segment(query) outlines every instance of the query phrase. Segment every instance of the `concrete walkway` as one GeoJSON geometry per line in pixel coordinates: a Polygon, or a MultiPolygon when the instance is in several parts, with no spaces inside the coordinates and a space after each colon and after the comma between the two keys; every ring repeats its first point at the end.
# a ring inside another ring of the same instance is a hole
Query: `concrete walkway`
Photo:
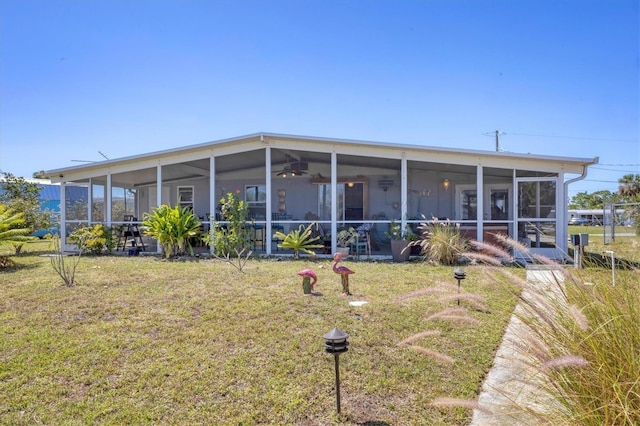
{"type": "MultiPolygon", "coordinates": [[[[548,407],[553,403],[546,394],[540,391],[540,377],[535,366],[530,365],[530,361],[518,348],[518,343],[522,341],[524,334],[528,332],[516,314],[524,312],[519,304],[515,310],[506,329],[502,342],[498,350],[492,367],[484,382],[478,402],[481,409],[475,409],[470,426],[491,426],[536,425],[540,424],[540,420],[535,418],[532,411],[540,412],[544,407],[548,407]]],[[[533,285],[552,293],[557,286],[557,282],[563,282],[562,274],[552,270],[541,269],[527,270],[527,281],[533,285]]],[[[525,290],[522,297],[528,297],[525,290]]]]}

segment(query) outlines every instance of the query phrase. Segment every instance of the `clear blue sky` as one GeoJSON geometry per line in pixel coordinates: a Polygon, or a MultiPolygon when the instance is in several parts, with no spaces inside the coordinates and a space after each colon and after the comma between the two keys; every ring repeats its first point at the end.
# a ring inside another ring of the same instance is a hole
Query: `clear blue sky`
{"type": "Polygon", "coordinates": [[[283,1],[108,0],[0,0],[0,170],[29,178],[34,171],[83,164],[72,161],[122,157],[263,131],[268,132],[491,150],[495,149],[493,131],[500,130],[501,149],[512,152],[599,158],[602,164],[591,170],[588,180],[571,185],[570,196],[579,191],[617,190],[616,180],[625,173],[640,173],[639,0],[495,0],[283,1]]]}

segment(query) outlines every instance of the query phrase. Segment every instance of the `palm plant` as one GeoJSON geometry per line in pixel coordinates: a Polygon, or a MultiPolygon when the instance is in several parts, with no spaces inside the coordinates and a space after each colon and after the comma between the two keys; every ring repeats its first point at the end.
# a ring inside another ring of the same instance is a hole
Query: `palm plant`
{"type": "Polygon", "coordinates": [[[619,179],[619,192],[623,197],[627,197],[633,199],[640,195],[640,174],[628,174],[619,179]]]}
{"type": "Polygon", "coordinates": [[[187,254],[187,249],[189,254],[193,255],[193,250],[190,240],[196,238],[200,233],[200,222],[189,207],[181,207],[178,205],[172,208],[167,205],[162,205],[157,208],[151,214],[147,213],[144,214],[143,226],[145,227],[144,233],[153,237],[157,240],[164,253],[166,258],[180,255],[187,254]]]}
{"type": "MultiPolygon", "coordinates": [[[[23,213],[14,211],[13,209],[4,204],[0,204],[0,245],[5,244],[20,244],[35,238],[28,235],[33,231],[27,227],[23,227],[25,221],[23,213]]],[[[6,261],[6,257],[5,260],[0,262],[0,266],[5,265],[9,265],[11,262],[6,261]]]]}
{"type": "Polygon", "coordinates": [[[298,259],[300,250],[311,255],[315,255],[314,249],[321,248],[325,245],[316,243],[320,240],[320,236],[312,237],[312,225],[305,226],[301,224],[298,229],[290,231],[287,235],[279,231],[273,235],[278,239],[282,241],[282,243],[278,244],[278,248],[293,249],[294,259],[298,259]]]}
{"type": "Polygon", "coordinates": [[[626,213],[627,218],[634,218],[635,222],[636,235],[640,235],[640,207],[636,203],[640,202],[640,174],[627,174],[618,180],[620,185],[618,191],[625,201],[632,204],[631,208],[626,213]]]}
{"type": "Polygon", "coordinates": [[[25,224],[24,213],[16,211],[4,204],[0,204],[0,244],[7,243],[20,243],[35,239],[29,235],[33,231],[28,227],[22,227],[25,224]]]}

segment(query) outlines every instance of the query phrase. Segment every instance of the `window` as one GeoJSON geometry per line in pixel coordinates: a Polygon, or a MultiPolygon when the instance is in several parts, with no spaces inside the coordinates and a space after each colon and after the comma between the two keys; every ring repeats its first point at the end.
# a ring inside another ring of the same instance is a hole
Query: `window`
{"type": "Polygon", "coordinates": [[[187,207],[193,210],[194,204],[194,196],[193,198],[194,186],[179,186],[177,189],[177,204],[181,207],[187,207]]]}
{"type": "MultiPolygon", "coordinates": [[[[360,221],[364,220],[366,203],[365,198],[366,184],[362,182],[337,183],[337,202],[338,204],[336,221],[360,221]]],[[[318,215],[321,220],[331,220],[331,184],[318,184],[318,215]]]]}
{"type": "Polygon", "coordinates": [[[245,202],[247,203],[249,212],[249,216],[254,219],[263,220],[265,219],[266,205],[266,185],[245,185],[245,202]]]}

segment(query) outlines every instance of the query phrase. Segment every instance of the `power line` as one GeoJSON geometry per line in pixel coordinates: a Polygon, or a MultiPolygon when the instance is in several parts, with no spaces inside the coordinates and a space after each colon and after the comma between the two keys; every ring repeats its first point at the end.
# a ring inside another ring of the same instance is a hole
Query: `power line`
{"type": "Polygon", "coordinates": [[[554,135],[534,134],[522,133],[508,132],[504,132],[501,134],[508,135],[528,136],[535,137],[553,138],[570,139],[590,140],[601,141],[607,141],[630,142],[638,142],[638,139],[627,139],[605,138],[582,137],[576,136],[566,136],[554,135]]]}
{"type": "Polygon", "coordinates": [[[598,167],[591,166],[590,169],[599,170],[609,171],[627,173],[638,173],[638,170],[633,171],[631,170],[624,170],[610,169],[606,168],[598,167]]]}
{"type": "Polygon", "coordinates": [[[599,180],[585,179],[582,181],[591,182],[595,182],[610,183],[614,183],[618,184],[620,182],[616,181],[604,180],[599,180]]]}

